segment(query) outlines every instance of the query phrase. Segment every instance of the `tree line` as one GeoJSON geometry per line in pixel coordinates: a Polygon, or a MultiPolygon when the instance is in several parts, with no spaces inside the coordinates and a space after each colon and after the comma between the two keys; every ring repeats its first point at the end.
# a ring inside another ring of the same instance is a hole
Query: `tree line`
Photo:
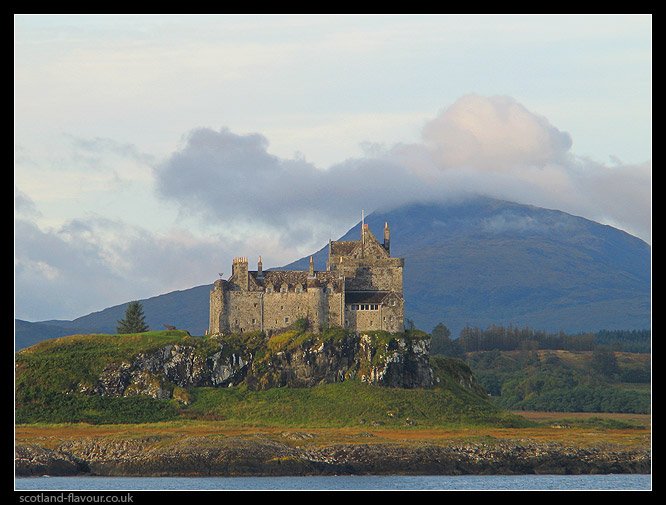
{"type": "Polygon", "coordinates": [[[492,325],[485,329],[467,326],[460,331],[459,339],[450,339],[451,333],[443,323],[439,323],[433,330],[431,334],[432,339],[431,350],[432,354],[442,354],[455,357],[462,357],[463,353],[496,350],[504,351],[519,350],[557,350],[580,351],[594,351],[600,348],[607,348],[616,351],[643,353],[651,353],[651,330],[605,330],[574,334],[568,334],[563,332],[551,333],[526,327],[521,328],[510,326],[492,325]]]}

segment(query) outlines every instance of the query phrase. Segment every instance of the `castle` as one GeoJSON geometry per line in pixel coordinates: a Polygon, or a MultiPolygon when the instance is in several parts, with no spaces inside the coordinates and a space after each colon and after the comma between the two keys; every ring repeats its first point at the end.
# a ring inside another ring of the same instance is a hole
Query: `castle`
{"type": "Polygon", "coordinates": [[[308,271],[263,271],[260,256],[256,271],[249,271],[247,257],[234,257],[231,275],[228,280],[216,280],[210,294],[210,313],[209,334],[235,333],[260,330],[269,334],[288,327],[298,320],[306,318],[314,332],[323,328],[337,326],[357,331],[370,330],[403,331],[404,302],[403,295],[403,276],[404,258],[390,257],[390,229],[385,223],[383,245],[378,241],[366,224],[362,224],[360,241],[329,241],[327,266],[325,271],[315,271],[311,256],[308,271]]]}

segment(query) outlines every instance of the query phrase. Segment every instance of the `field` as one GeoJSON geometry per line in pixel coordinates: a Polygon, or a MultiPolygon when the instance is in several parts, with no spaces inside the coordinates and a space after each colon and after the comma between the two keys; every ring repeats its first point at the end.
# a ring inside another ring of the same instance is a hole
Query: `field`
{"type": "Polygon", "coordinates": [[[181,437],[232,437],[273,439],[296,446],[320,446],[340,443],[345,444],[414,444],[447,445],[471,442],[490,443],[504,441],[555,443],[575,447],[589,447],[605,445],[612,445],[630,448],[649,448],[651,439],[650,416],[631,414],[612,414],[521,412],[516,414],[525,418],[531,425],[520,428],[507,428],[487,426],[471,426],[425,428],[415,427],[389,428],[382,427],[288,428],[281,426],[248,427],[227,425],[216,421],[190,421],[184,420],[130,425],[48,424],[17,425],[16,430],[16,442],[23,444],[36,444],[46,447],[55,448],[63,442],[85,438],[117,440],[150,437],[155,437],[166,441],[181,437]]]}

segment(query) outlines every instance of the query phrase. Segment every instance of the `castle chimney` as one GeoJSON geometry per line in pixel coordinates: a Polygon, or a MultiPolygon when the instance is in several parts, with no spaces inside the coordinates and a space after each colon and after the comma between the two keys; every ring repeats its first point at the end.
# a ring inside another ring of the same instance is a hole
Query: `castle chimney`
{"type": "Polygon", "coordinates": [[[258,259],[257,272],[257,277],[259,278],[263,278],[263,269],[262,258],[260,255],[258,259]]]}
{"type": "Polygon", "coordinates": [[[390,231],[389,227],[388,222],[385,222],[384,233],[384,247],[389,254],[390,254],[390,231]]]}
{"type": "Polygon", "coordinates": [[[314,268],[313,256],[310,256],[309,265],[309,278],[313,278],[315,277],[314,268]]]}

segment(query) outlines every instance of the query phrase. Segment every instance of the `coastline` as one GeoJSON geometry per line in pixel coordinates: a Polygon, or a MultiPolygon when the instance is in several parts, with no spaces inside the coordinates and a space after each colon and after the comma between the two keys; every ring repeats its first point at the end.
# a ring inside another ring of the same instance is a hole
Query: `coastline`
{"type": "Polygon", "coordinates": [[[189,436],[176,439],[164,439],[160,437],[126,437],[112,440],[89,438],[66,440],[51,448],[39,443],[16,443],[15,476],[107,476],[160,477],[175,476],[190,477],[356,475],[507,475],[530,474],[576,475],[589,474],[649,474],[651,470],[650,449],[609,444],[587,447],[576,447],[557,442],[538,442],[531,440],[504,440],[484,442],[468,442],[454,441],[443,445],[432,442],[405,443],[367,442],[311,444],[294,442],[308,441],[309,433],[287,433],[284,441],[264,436],[189,436]]]}

